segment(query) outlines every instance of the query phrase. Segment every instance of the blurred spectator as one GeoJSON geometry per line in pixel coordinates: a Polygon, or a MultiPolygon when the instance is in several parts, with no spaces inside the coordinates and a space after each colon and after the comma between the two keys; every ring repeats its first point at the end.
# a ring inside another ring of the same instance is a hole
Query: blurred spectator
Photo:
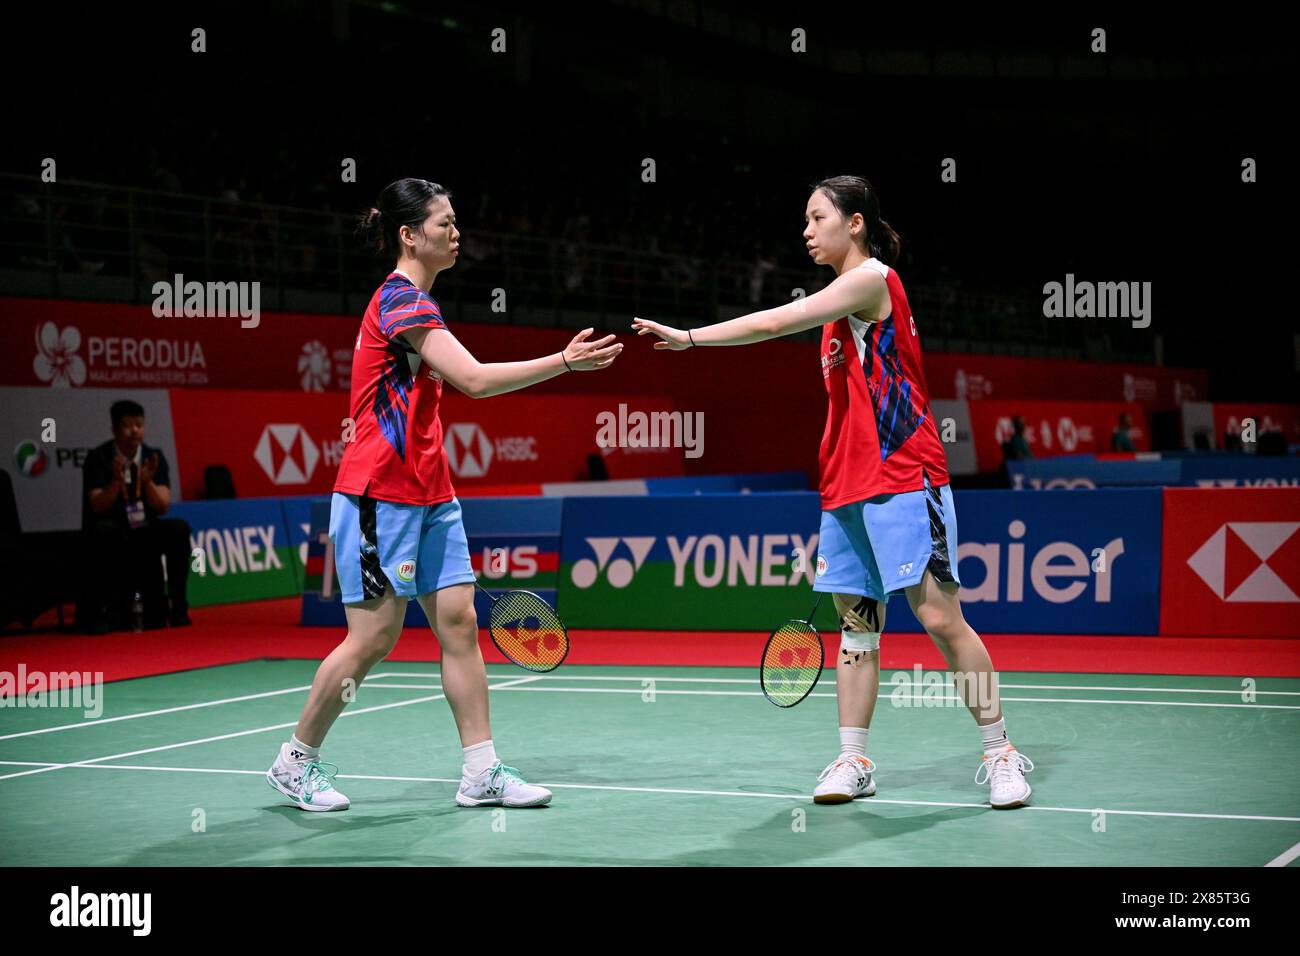
{"type": "Polygon", "coordinates": [[[144,445],[145,416],[143,407],[129,399],[113,403],[111,410],[113,438],[88,453],[83,470],[83,529],[87,537],[86,592],[78,609],[78,625],[97,634],[128,624],[134,593],[141,594],[145,628],[188,625],[187,580],[190,553],[189,526],[184,520],[163,518],[170,505],[169,466],[161,450],[144,445]],[[166,561],[170,608],[162,592],[160,554],[166,561]]]}
{"type": "Polygon", "coordinates": [[[1002,444],[1002,452],[1005,461],[1031,459],[1033,455],[1025,436],[1025,424],[1022,416],[1014,416],[1013,421],[1013,434],[1007,441],[1002,444]]]}
{"type": "Polygon", "coordinates": [[[1244,450],[1239,427],[1235,429],[1230,426],[1225,428],[1224,437],[1224,450],[1231,452],[1241,452],[1244,450]]]}
{"type": "Polygon", "coordinates": [[[1112,452],[1134,452],[1135,448],[1131,439],[1132,419],[1129,413],[1125,412],[1118,415],[1118,423],[1112,434],[1111,443],[1112,452]]]}

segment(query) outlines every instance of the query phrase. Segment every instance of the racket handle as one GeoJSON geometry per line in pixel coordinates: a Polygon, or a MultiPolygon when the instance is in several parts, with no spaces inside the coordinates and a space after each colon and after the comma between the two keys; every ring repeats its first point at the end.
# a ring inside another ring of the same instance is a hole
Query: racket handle
{"type": "Polygon", "coordinates": [[[825,595],[825,592],[819,592],[818,594],[812,610],[807,619],[808,623],[811,625],[822,600],[825,595]]]}

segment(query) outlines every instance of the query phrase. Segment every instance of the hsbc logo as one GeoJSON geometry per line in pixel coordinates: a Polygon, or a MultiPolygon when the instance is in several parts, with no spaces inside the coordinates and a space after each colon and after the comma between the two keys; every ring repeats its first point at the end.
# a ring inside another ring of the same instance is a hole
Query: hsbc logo
{"type": "Polygon", "coordinates": [[[1188,558],[1187,563],[1222,601],[1237,603],[1300,603],[1295,588],[1299,583],[1294,560],[1283,571],[1289,576],[1287,581],[1267,562],[1300,530],[1300,522],[1225,522],[1188,558]]]}
{"type": "MultiPolygon", "coordinates": [[[[1094,442],[1093,426],[1086,424],[1076,424],[1070,416],[1060,416],[1056,421],[1056,428],[1053,432],[1051,419],[1045,418],[1038,421],[1037,434],[1033,423],[1026,421],[1025,436],[1026,440],[1030,445],[1041,444],[1043,449],[1052,450],[1056,445],[1064,452],[1074,452],[1082,442],[1085,446],[1094,442]]],[[[1015,432],[1012,418],[1003,415],[996,421],[994,432],[995,441],[1000,445],[1009,440],[1015,432]]],[[[1134,428],[1133,434],[1138,437],[1141,433],[1134,428]]]]}
{"type": "Polygon", "coordinates": [[[319,448],[299,423],[287,424],[268,424],[264,429],[254,451],[253,457],[273,484],[280,485],[304,484],[309,482],[321,456],[319,448]]]}
{"type": "Polygon", "coordinates": [[[491,440],[480,425],[473,423],[455,423],[448,426],[444,441],[444,449],[452,473],[459,478],[478,478],[486,475],[494,458],[500,461],[538,461],[535,436],[509,436],[491,440]]]}

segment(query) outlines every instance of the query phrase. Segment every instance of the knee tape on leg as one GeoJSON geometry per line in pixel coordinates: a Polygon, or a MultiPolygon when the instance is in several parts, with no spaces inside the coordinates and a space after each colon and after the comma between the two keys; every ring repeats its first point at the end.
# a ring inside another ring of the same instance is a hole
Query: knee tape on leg
{"type": "Polygon", "coordinates": [[[878,604],[874,599],[863,597],[852,609],[853,613],[866,622],[871,630],[863,631],[849,630],[845,625],[847,621],[841,620],[841,659],[847,660],[854,665],[858,664],[867,652],[879,650],[880,638],[878,604]]]}

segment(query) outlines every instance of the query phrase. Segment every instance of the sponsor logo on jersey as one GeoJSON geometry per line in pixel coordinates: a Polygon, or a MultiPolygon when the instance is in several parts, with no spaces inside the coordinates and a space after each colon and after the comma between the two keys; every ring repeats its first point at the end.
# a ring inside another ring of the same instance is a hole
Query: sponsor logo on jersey
{"type": "Polygon", "coordinates": [[[845,357],[840,339],[833,337],[829,339],[827,351],[821,357],[821,363],[824,377],[828,375],[832,369],[844,363],[845,357]]]}

